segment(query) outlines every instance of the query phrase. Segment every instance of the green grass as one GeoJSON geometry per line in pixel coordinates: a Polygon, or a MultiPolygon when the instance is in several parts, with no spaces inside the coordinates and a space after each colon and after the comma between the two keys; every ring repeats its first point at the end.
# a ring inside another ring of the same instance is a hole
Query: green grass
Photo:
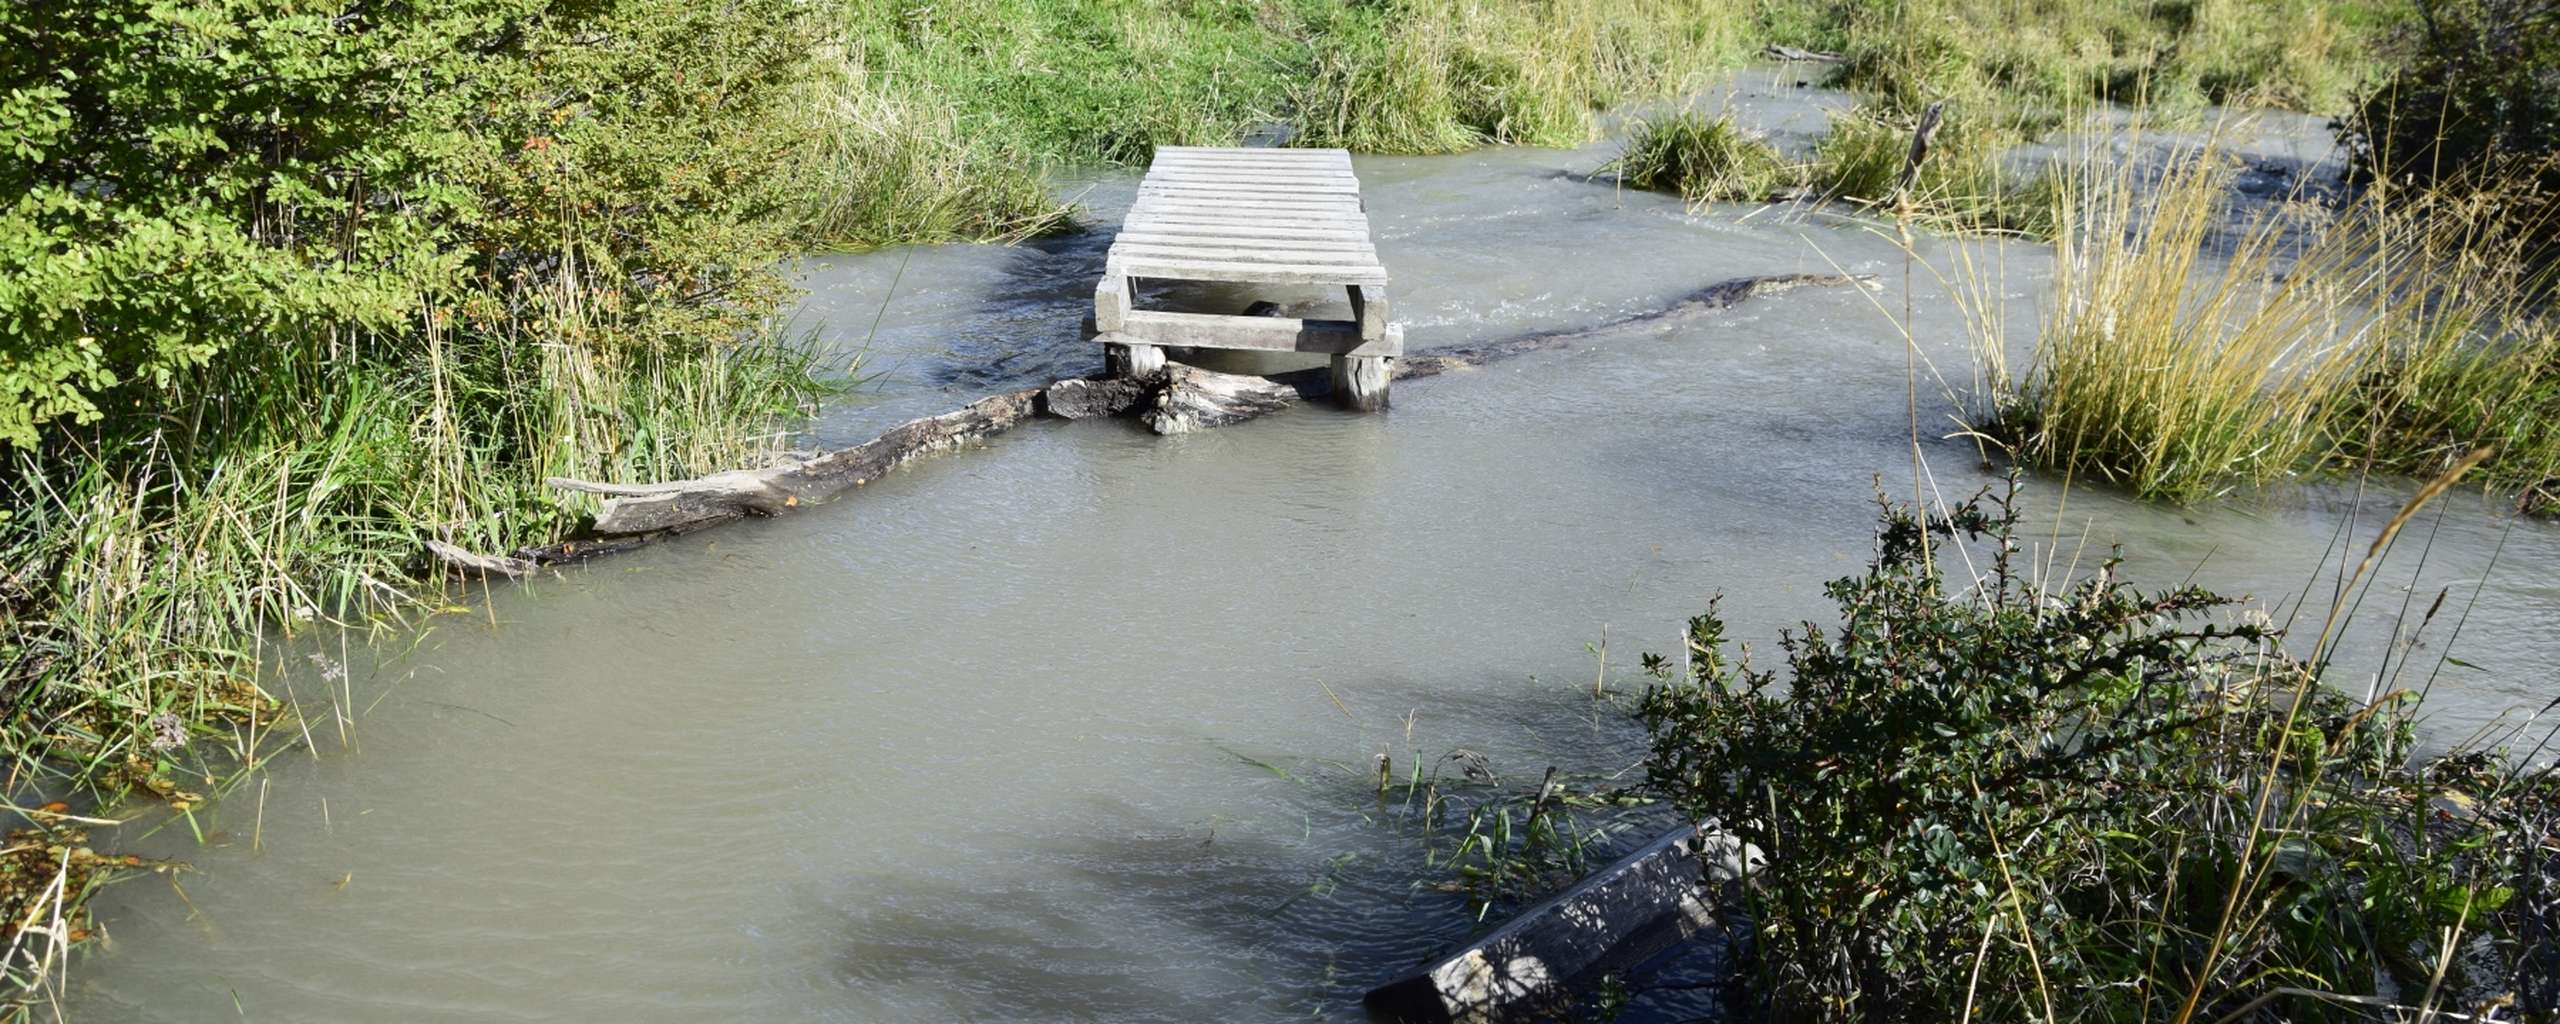
{"type": "Polygon", "coordinates": [[[1834,118],[1830,131],[1817,146],[1808,175],[1813,187],[1827,200],[1912,218],[1918,225],[1947,232],[2005,232],[2041,237],[2051,230],[2053,197],[2047,175],[2024,176],[2010,172],[2001,156],[2019,137],[2014,130],[1999,128],[1960,113],[1949,113],[1936,135],[1908,194],[1895,192],[1908,162],[1917,119],[1889,115],[1872,105],[1834,118]]]}
{"type": "Polygon", "coordinates": [[[1311,22],[1312,78],[1289,96],[1304,144],[1403,153],[1449,152],[1488,143],[1571,148],[1597,138],[1597,112],[1631,101],[1682,94],[1704,86],[1709,75],[1731,67],[1758,44],[1749,7],[1731,0],[1392,0],[1374,7],[1348,5],[1311,22]]]}
{"type": "Polygon", "coordinates": [[[2341,111],[2363,82],[2382,70],[2372,44],[2385,7],[2356,0],[2166,0],[2126,3],[2109,0],[1993,0],[1979,4],[1949,0],[1838,0],[1818,5],[1830,16],[1794,25],[1811,45],[1834,47],[1846,57],[1839,83],[1872,94],[1889,109],[1906,115],[1942,99],[1960,107],[2009,109],[2017,122],[2050,127],[2093,99],[2176,110],[2209,102],[2318,111],[2341,111]]]}
{"type": "Polygon", "coordinates": [[[1627,186],[1677,193],[1692,203],[1767,200],[1797,185],[1801,173],[1767,142],[1735,125],[1729,115],[1712,118],[1693,111],[1642,121],[1633,132],[1624,152],[1607,167],[1627,186]]]}
{"type": "Polygon", "coordinates": [[[1389,0],[1200,0],[1171,4],[1118,0],[960,0],[931,6],[862,5],[847,10],[835,75],[815,95],[831,146],[828,193],[811,212],[813,237],[836,244],[1014,238],[1061,226],[1064,212],[1041,186],[1044,171],[1086,164],[1140,164],[1161,144],[1230,144],[1249,129],[1286,121],[1294,144],[1379,153],[1448,153],[1488,144],[1576,147],[1597,138],[1599,112],[1619,104],[1694,91],[1757,45],[1749,7],[1729,0],[1389,0]]]}

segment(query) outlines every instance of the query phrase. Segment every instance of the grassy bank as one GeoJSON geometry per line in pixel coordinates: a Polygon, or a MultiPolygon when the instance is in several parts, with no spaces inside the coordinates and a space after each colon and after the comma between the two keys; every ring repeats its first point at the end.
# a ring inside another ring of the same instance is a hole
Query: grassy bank
{"type": "Polygon", "coordinates": [[[816,222],[820,236],[839,243],[1006,238],[1056,225],[1061,212],[1041,186],[1043,171],[1076,164],[1143,163],[1158,144],[1225,144],[1256,128],[1286,122],[1293,143],[1381,153],[1445,153],[1493,143],[1572,147],[1596,139],[1599,112],[1617,104],[1691,91],[1759,46],[1756,7],[1740,0],[1384,0],[1208,0],[1171,4],[1125,0],[963,0],[926,7],[856,5],[847,16],[839,68],[825,89],[833,120],[830,195],[816,222]]]}
{"type": "MultiPolygon", "coordinates": [[[[541,485],[545,475],[628,480],[690,474],[760,458],[779,446],[776,425],[825,390],[813,355],[775,331],[786,289],[776,266],[798,238],[819,126],[801,102],[827,24],[791,2],[708,9],[668,0],[631,0],[561,10],[494,0],[335,21],[288,9],[119,4],[11,6],[0,33],[52,59],[0,64],[0,131],[15,141],[0,171],[0,554],[0,728],[13,803],[147,790],[180,809],[256,756],[290,710],[269,689],[278,641],[314,626],[399,627],[442,604],[424,539],[495,551],[574,530],[584,508],[541,485]]],[[[32,986],[80,935],[79,898],[120,865],[82,846],[65,811],[30,811],[0,881],[12,988],[32,986]]]]}
{"type": "Polygon", "coordinates": [[[1838,118],[1810,158],[1792,165],[1745,137],[1729,119],[1681,113],[1638,125],[1620,175],[1629,185],[1677,192],[1694,202],[1760,200],[1779,193],[1872,208],[1886,203],[1936,231],[2017,233],[2040,237],[2051,230],[2051,192],[2041,172],[2017,173],[2005,165],[2004,154],[2111,103],[2146,109],[2154,120],[2188,117],[2208,103],[2341,113],[2387,70],[2373,45],[2404,13],[2394,5],[2333,0],[2129,4],[2068,0],[1957,3],[1940,0],[1804,0],[1756,7],[1766,40],[1838,57],[1824,79],[1865,99],[1858,111],[1838,118]],[[1896,191],[1920,115],[1935,105],[1944,115],[1930,154],[1906,192],[1896,191]]]}

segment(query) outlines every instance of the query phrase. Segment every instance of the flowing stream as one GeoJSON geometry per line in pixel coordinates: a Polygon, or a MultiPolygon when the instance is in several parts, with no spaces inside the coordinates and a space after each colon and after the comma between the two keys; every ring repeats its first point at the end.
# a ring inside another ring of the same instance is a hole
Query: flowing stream
{"type": "MultiPolygon", "coordinates": [[[[1591,690],[1634,691],[1638,653],[1675,650],[1678,625],[1719,593],[1735,633],[1765,648],[1793,621],[1833,617],[1818,588],[1868,559],[1876,493],[1913,494],[1912,396],[1933,495],[1957,498],[1998,479],[1947,420],[1972,358],[1940,274],[1987,266],[2022,339],[2051,264],[2043,247],[1922,240],[1915,263],[1871,223],[1781,209],[1701,210],[1585,177],[1612,154],[1606,146],[1357,160],[1396,305],[1416,348],[1603,322],[1739,275],[1845,270],[1878,275],[1882,290],[1814,289],[1597,335],[1585,345],[1399,386],[1384,416],[1306,408],[1203,434],[1157,439],[1124,422],[1036,423],[981,448],[928,459],[821,509],[696,535],[475,599],[402,656],[305,647],[282,684],[316,709],[312,744],[197,816],[206,841],[155,813],[98,844],[188,860],[197,871],[112,886],[94,904],[110,939],[70,972],[74,1021],[1049,1020],[1356,1019],[1358,993],[1463,938],[1472,926],[1407,829],[1382,822],[1370,798],[1372,761],[1474,750],[1509,781],[1532,784],[1546,765],[1606,774],[1634,765],[1642,738],[1591,690]]],[[[1016,247],[936,246],[808,260],[805,325],[879,375],[814,425],[821,445],[1098,363],[1077,327],[1134,174],[1073,182],[1100,231],[1016,247]]],[[[2468,611],[2431,703],[2433,739],[2450,744],[2560,689],[2560,530],[2463,490],[2411,526],[2351,630],[2342,685],[2383,650],[2401,604],[2454,588],[2406,683],[2420,682],[2468,611]]],[[[2144,583],[2194,581],[2289,607],[2308,586],[2315,622],[2342,548],[2360,549],[2412,490],[2404,481],[2310,483],[2182,510],[2033,478],[2025,498],[2038,533],[2084,570],[2121,542],[2144,583]]],[[[1764,74],[1731,96],[1764,123],[1805,132],[1837,98],[1764,74]]],[[[2293,123],[2260,156],[2316,161],[2318,132],[2293,123]]],[[[1237,291],[1152,297],[1241,306],[1237,291]]]]}

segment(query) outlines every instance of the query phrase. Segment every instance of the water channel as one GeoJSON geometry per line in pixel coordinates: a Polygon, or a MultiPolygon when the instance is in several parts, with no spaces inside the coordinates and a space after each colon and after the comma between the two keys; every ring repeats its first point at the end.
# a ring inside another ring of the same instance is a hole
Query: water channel
{"type": "MultiPolygon", "coordinates": [[[[1462,900],[1432,889],[1415,835],[1379,821],[1363,778],[1371,759],[1476,750],[1500,773],[1624,771],[1641,737],[1590,696],[1605,630],[1614,690],[1633,688],[1636,652],[1672,650],[1679,623],[1719,593],[1737,635],[1766,643],[1795,620],[1831,618],[1818,587],[1867,559],[1876,493],[1914,492],[1903,313],[1911,310],[1928,492],[1954,498],[1998,479],[1945,418],[1972,358],[1944,285],[1960,243],[1922,240],[1917,263],[1870,223],[1791,209],[1703,209],[1589,179],[1613,150],[1501,150],[1356,162],[1413,348],[1602,322],[1740,275],[1843,270],[1877,275],[1882,291],[1812,290],[1594,336],[1584,345],[1400,386],[1384,416],[1307,408],[1208,433],[1160,439],[1122,422],[1038,423],[977,449],[926,460],[822,509],[702,534],[476,598],[396,659],[333,646],[296,655],[296,695],[360,711],[205,813],[206,843],[150,817],[100,845],[183,858],[198,870],[112,886],[95,905],[111,941],[72,970],[72,1019],[417,1021],[770,1019],[862,1021],[1356,1018],[1359,992],[1468,934],[1462,900]]],[[[814,445],[859,440],[892,423],[1096,364],[1077,327],[1133,174],[1066,182],[1100,229],[1016,247],[938,246],[809,259],[802,323],[878,376],[814,423],[814,445]]],[[[2500,500],[2462,491],[2410,530],[2347,651],[2368,665],[2404,592],[2472,608],[2429,726],[2450,743],[2560,688],[2560,526],[2513,521],[2500,500]]],[[[2146,583],[2187,580],[2288,605],[2409,495],[2406,482],[2311,482],[2181,510],[2034,479],[2026,497],[2038,529],[2086,567],[2119,542],[2146,583]]],[[[1965,243],[2028,328],[2050,257],[2040,246],[1965,243]]],[[[1767,77],[1730,97],[1782,132],[1818,130],[1825,97],[1767,77]]],[[[2265,144],[2276,158],[2314,148],[2298,125],[2265,144]]]]}

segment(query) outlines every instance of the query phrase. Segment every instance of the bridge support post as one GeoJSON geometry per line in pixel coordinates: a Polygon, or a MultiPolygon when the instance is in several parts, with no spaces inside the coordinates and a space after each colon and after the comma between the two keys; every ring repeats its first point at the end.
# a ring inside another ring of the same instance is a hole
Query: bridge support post
{"type": "Polygon", "coordinates": [[[1356,411],[1378,411],[1389,405],[1389,383],[1392,377],[1392,358],[1381,356],[1333,355],[1330,362],[1330,384],[1335,398],[1344,408],[1356,411]]]}

